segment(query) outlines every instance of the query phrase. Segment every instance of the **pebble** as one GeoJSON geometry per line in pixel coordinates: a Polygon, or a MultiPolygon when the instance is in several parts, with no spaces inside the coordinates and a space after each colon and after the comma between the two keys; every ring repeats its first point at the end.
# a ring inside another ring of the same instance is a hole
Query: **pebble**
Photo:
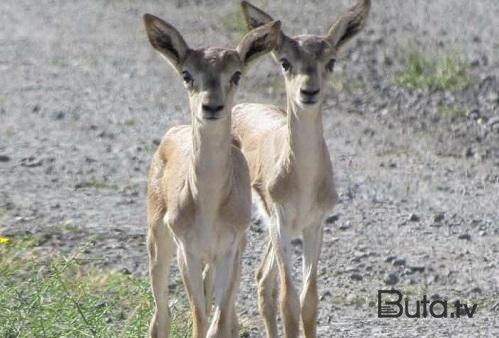
{"type": "Polygon", "coordinates": [[[473,293],[480,294],[482,293],[482,289],[479,287],[476,287],[472,288],[469,292],[469,293],[473,293]]]}
{"type": "Polygon", "coordinates": [[[339,219],[339,215],[338,214],[334,214],[330,216],[326,219],[326,223],[330,224],[335,222],[339,219]]]}
{"type": "Polygon", "coordinates": [[[11,158],[9,156],[5,155],[0,155],[0,162],[6,162],[10,161],[11,158]]]}
{"type": "Polygon", "coordinates": [[[347,221],[347,222],[339,226],[339,230],[340,230],[344,231],[349,229],[350,227],[351,226],[349,221],[347,221]]]}
{"type": "Polygon", "coordinates": [[[385,275],[384,279],[384,283],[388,285],[394,285],[398,283],[399,282],[399,278],[397,273],[395,272],[393,272],[386,275],[385,275]]]}
{"type": "Polygon", "coordinates": [[[355,281],[361,281],[363,280],[363,276],[361,274],[357,273],[354,273],[350,275],[350,278],[355,281]]]}
{"type": "Polygon", "coordinates": [[[480,118],[481,114],[479,110],[477,109],[471,109],[467,114],[467,118],[471,120],[476,121],[480,118]]]}
{"type": "Polygon", "coordinates": [[[420,217],[417,215],[413,213],[411,213],[408,218],[408,221],[415,222],[416,222],[420,221],[420,217]]]}
{"type": "Polygon", "coordinates": [[[437,213],[439,214],[435,214],[434,217],[433,221],[436,223],[440,223],[441,222],[445,219],[445,214],[443,213],[437,213]]]}
{"type": "Polygon", "coordinates": [[[392,264],[395,266],[405,266],[406,264],[406,260],[402,258],[401,259],[397,259],[393,260],[392,264]]]}
{"type": "Polygon", "coordinates": [[[385,260],[385,262],[390,263],[396,259],[397,259],[397,256],[388,256],[385,260]]]}
{"type": "Polygon", "coordinates": [[[471,241],[471,235],[466,233],[467,234],[462,234],[458,236],[458,239],[471,241]]]}
{"type": "Polygon", "coordinates": [[[465,156],[463,157],[469,158],[473,157],[474,153],[472,147],[467,147],[464,151],[463,155],[465,156]]]}
{"type": "Polygon", "coordinates": [[[499,116],[497,116],[492,118],[488,121],[488,125],[491,130],[495,132],[499,132],[499,116]]]}
{"type": "Polygon", "coordinates": [[[37,167],[42,165],[42,160],[37,160],[35,157],[31,156],[30,157],[24,158],[21,159],[21,166],[26,167],[32,168],[37,167]]]}
{"type": "Polygon", "coordinates": [[[54,113],[53,118],[55,120],[60,120],[64,119],[65,115],[65,113],[61,111],[54,113]]]}
{"type": "Polygon", "coordinates": [[[423,266],[412,266],[408,268],[413,272],[417,272],[422,273],[425,271],[425,267],[423,266]]]}
{"type": "Polygon", "coordinates": [[[321,294],[320,299],[322,301],[326,299],[327,298],[331,297],[332,295],[331,291],[327,290],[325,291],[321,294]]]}

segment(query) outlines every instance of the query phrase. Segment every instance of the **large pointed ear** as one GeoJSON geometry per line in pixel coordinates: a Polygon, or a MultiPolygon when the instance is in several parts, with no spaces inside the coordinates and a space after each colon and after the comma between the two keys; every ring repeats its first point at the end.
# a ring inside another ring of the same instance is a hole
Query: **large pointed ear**
{"type": "Polygon", "coordinates": [[[281,25],[280,21],[272,21],[272,22],[259,27],[247,33],[242,39],[236,49],[239,54],[241,59],[246,67],[251,61],[252,61],[274,49],[277,45],[280,33],[280,29],[281,25]]]}
{"type": "Polygon", "coordinates": [[[262,10],[253,5],[246,1],[242,1],[241,4],[242,11],[249,30],[254,29],[271,22],[275,20],[269,15],[262,10]]]}
{"type": "Polygon", "coordinates": [[[359,2],[348,10],[332,25],[327,34],[327,38],[333,46],[340,48],[342,46],[364,28],[366,23],[371,4],[371,0],[359,0],[359,2]]]}
{"type": "Polygon", "coordinates": [[[152,46],[164,56],[172,65],[175,68],[180,72],[186,57],[189,49],[185,41],[181,35],[173,26],[158,18],[150,14],[145,14],[143,18],[149,40],[152,46]]]}

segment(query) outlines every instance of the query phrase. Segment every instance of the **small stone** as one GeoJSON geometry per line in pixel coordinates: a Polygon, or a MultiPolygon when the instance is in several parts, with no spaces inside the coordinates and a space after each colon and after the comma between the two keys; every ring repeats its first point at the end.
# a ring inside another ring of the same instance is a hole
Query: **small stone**
{"type": "Polygon", "coordinates": [[[0,162],[6,162],[10,161],[10,157],[6,155],[0,155],[0,162]]]}
{"type": "Polygon", "coordinates": [[[482,289],[479,287],[476,287],[472,288],[469,292],[469,293],[473,293],[480,294],[482,293],[482,289]]]}
{"type": "Polygon", "coordinates": [[[334,214],[330,216],[326,219],[326,223],[330,224],[335,222],[339,219],[339,215],[338,214],[334,214]]]}
{"type": "Polygon", "coordinates": [[[481,114],[479,110],[477,109],[471,109],[467,114],[467,118],[471,120],[476,121],[480,118],[481,114]]]}
{"type": "Polygon", "coordinates": [[[393,59],[391,57],[387,56],[385,56],[384,61],[385,66],[392,66],[394,63],[393,59]]]}
{"type": "Polygon", "coordinates": [[[443,213],[439,213],[435,215],[434,216],[434,221],[435,223],[439,223],[443,221],[445,218],[445,214],[443,213]]]}
{"type": "Polygon", "coordinates": [[[470,66],[473,67],[478,67],[480,65],[480,61],[478,59],[474,59],[470,62],[470,66]]]}
{"type": "Polygon", "coordinates": [[[385,260],[385,262],[390,263],[396,259],[397,259],[397,256],[388,256],[385,260]]]}
{"type": "Polygon", "coordinates": [[[413,213],[411,213],[408,218],[408,221],[415,222],[416,222],[420,221],[420,217],[417,215],[413,213]]]}
{"type": "Polygon", "coordinates": [[[423,266],[412,266],[408,268],[413,272],[417,272],[422,273],[425,271],[425,267],[423,266]]]}
{"type": "Polygon", "coordinates": [[[31,156],[26,158],[21,159],[21,166],[26,167],[32,168],[37,167],[42,165],[42,160],[37,160],[35,157],[31,156]]]}
{"type": "Polygon", "coordinates": [[[346,230],[350,228],[350,223],[348,220],[347,222],[339,226],[339,230],[345,231],[346,230]]]}
{"type": "Polygon", "coordinates": [[[463,152],[464,157],[469,158],[473,157],[474,153],[472,147],[467,147],[464,152],[464,154],[463,152]]]}
{"type": "Polygon", "coordinates": [[[61,111],[57,112],[56,112],[53,117],[56,120],[60,120],[64,119],[65,115],[65,113],[61,111]]]}
{"type": "Polygon", "coordinates": [[[396,259],[391,263],[395,266],[405,266],[406,264],[406,260],[402,258],[400,259],[396,259]]]}
{"type": "Polygon", "coordinates": [[[129,269],[125,267],[122,268],[118,271],[122,274],[127,275],[131,275],[131,273],[129,269]]]}
{"type": "Polygon", "coordinates": [[[331,291],[327,290],[325,291],[321,294],[320,299],[322,301],[326,299],[327,298],[331,297],[332,295],[331,291]]]}
{"type": "Polygon", "coordinates": [[[471,241],[471,235],[467,233],[466,234],[462,234],[458,236],[458,239],[471,241]]]}
{"type": "Polygon", "coordinates": [[[499,132],[499,116],[498,116],[491,118],[488,122],[488,126],[492,131],[499,132]]]}
{"type": "Polygon", "coordinates": [[[357,273],[354,273],[350,275],[350,278],[355,281],[361,281],[363,280],[363,276],[361,274],[357,273]]]}
{"type": "Polygon", "coordinates": [[[437,293],[436,293],[432,295],[431,294],[430,299],[435,300],[440,300],[443,298],[437,293]]]}
{"type": "Polygon", "coordinates": [[[386,275],[385,275],[384,279],[384,283],[388,285],[394,285],[398,283],[399,282],[399,278],[396,272],[393,272],[386,275]]]}

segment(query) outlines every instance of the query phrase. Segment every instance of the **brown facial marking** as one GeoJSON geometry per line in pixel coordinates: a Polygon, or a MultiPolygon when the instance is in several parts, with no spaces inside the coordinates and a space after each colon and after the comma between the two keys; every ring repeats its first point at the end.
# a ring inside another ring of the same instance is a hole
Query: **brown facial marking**
{"type": "Polygon", "coordinates": [[[304,51],[318,59],[322,57],[325,53],[329,46],[329,44],[321,38],[316,36],[312,36],[306,35],[308,36],[299,36],[295,38],[296,40],[304,51]]]}

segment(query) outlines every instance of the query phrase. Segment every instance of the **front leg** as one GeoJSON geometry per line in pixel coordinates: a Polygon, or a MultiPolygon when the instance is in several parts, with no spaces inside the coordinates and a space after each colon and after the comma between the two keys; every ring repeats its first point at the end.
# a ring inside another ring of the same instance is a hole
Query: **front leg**
{"type": "Polygon", "coordinates": [[[303,232],[303,289],[300,297],[301,305],[301,312],[303,323],[305,338],[316,338],[316,321],[318,309],[317,271],[322,242],[323,232],[323,221],[321,223],[305,228],[303,232]]]}
{"type": "Polygon", "coordinates": [[[227,251],[223,256],[217,258],[215,264],[214,312],[211,324],[206,337],[213,338],[234,338],[239,336],[238,331],[238,325],[235,304],[239,282],[240,275],[242,254],[245,246],[245,238],[235,240],[236,244],[227,251]]]}
{"type": "Polygon", "coordinates": [[[289,225],[285,215],[284,208],[280,205],[274,204],[272,220],[270,227],[272,246],[276,259],[280,280],[280,295],[279,299],[281,316],[284,324],[284,333],[286,338],[294,338],[299,336],[300,306],[298,295],[293,283],[290,263],[291,259],[291,240],[289,232],[289,225]]]}
{"type": "Polygon", "coordinates": [[[189,301],[193,317],[193,338],[205,338],[207,325],[206,302],[205,298],[202,274],[203,265],[200,259],[189,253],[185,248],[185,244],[181,243],[178,247],[178,251],[177,255],[179,268],[189,301]]]}
{"type": "Polygon", "coordinates": [[[147,236],[147,243],[149,258],[149,272],[154,300],[154,313],[150,323],[149,333],[149,337],[154,338],[169,338],[170,324],[169,297],[168,292],[168,279],[170,271],[171,260],[175,249],[175,244],[172,238],[170,231],[164,223],[162,218],[163,214],[156,211],[158,209],[150,208],[154,211],[149,214],[149,228],[147,236]]]}

